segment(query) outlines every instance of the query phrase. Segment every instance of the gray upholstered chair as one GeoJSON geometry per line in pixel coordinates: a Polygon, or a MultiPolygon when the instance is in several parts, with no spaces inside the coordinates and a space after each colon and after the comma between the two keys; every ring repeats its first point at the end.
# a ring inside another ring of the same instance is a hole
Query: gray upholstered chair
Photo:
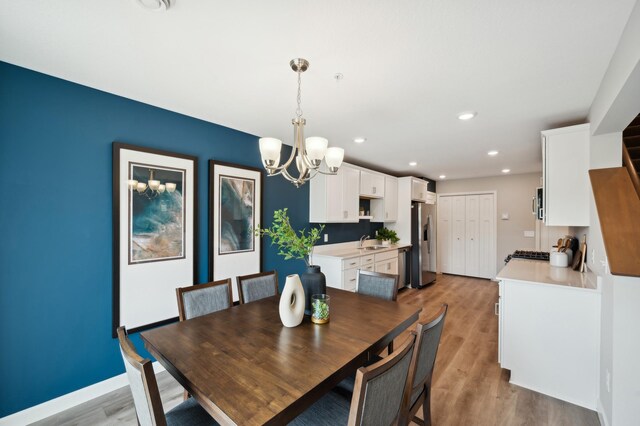
{"type": "Polygon", "coordinates": [[[232,297],[231,279],[225,279],[204,284],[200,284],[176,289],[179,317],[182,321],[229,308],[233,306],[232,297]]]}
{"type": "Polygon", "coordinates": [[[348,399],[332,391],[311,406],[304,412],[293,420],[290,424],[295,426],[338,425],[381,425],[404,424],[406,416],[406,405],[410,388],[408,377],[409,370],[414,349],[415,335],[412,334],[394,353],[378,362],[367,367],[361,367],[356,373],[354,389],[350,404],[348,399]]]}
{"type": "MultiPolygon", "coordinates": [[[[398,275],[389,274],[358,270],[356,285],[356,292],[362,294],[379,298],[391,301],[397,301],[398,285],[398,275]]],[[[393,341],[391,341],[388,346],[388,353],[393,352],[393,341]]]]}
{"type": "Polygon", "coordinates": [[[153,369],[152,362],[148,359],[143,359],[136,351],[126,332],[125,327],[118,327],[117,332],[121,352],[124,362],[133,397],[138,423],[142,426],[189,425],[197,426],[214,425],[219,425],[193,398],[183,402],[165,414],[163,409],[156,379],[153,369]]]}
{"type": "Polygon", "coordinates": [[[241,304],[253,302],[268,297],[278,295],[278,282],[277,273],[274,269],[274,271],[265,272],[242,276],[237,276],[237,282],[239,298],[241,304]]]}
{"type": "Polygon", "coordinates": [[[407,419],[419,424],[429,426],[431,425],[431,411],[430,407],[431,387],[432,376],[437,353],[447,311],[448,305],[444,304],[437,314],[425,323],[418,323],[417,327],[414,333],[417,335],[415,348],[411,367],[409,375],[411,385],[410,398],[408,406],[408,410],[407,419]],[[417,411],[421,406],[423,407],[424,421],[415,416],[417,411]]]}

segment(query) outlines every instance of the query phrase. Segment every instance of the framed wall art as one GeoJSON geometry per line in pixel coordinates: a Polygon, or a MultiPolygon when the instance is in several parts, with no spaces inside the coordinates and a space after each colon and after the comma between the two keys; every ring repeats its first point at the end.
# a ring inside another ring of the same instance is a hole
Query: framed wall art
{"type": "Polygon", "coordinates": [[[236,276],[261,272],[261,253],[259,237],[254,236],[253,229],[261,224],[262,200],[262,169],[209,160],[209,183],[210,187],[209,202],[209,281],[231,278],[233,282],[233,300],[238,301],[237,287],[235,283],[236,276]]]}
{"type": "Polygon", "coordinates": [[[175,294],[175,288],[196,283],[197,277],[197,157],[113,142],[113,338],[118,326],[125,325],[129,331],[134,332],[176,320],[178,315],[175,294]]]}

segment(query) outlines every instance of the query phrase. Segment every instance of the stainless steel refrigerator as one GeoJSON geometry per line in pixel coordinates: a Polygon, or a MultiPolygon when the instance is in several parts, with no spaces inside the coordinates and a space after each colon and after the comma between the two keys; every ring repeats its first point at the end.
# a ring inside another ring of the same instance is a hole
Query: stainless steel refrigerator
{"type": "Polygon", "coordinates": [[[434,282],[436,278],[436,242],[435,238],[436,210],[435,205],[414,202],[412,203],[411,218],[411,241],[412,245],[411,252],[411,286],[414,288],[421,288],[434,282]]]}

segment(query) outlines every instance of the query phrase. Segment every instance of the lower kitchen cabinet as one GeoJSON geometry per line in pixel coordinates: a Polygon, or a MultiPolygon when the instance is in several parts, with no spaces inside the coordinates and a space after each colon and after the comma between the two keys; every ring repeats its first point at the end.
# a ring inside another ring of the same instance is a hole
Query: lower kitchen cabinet
{"type": "MultiPolygon", "coordinates": [[[[496,312],[499,316],[498,360],[502,368],[510,370],[510,383],[518,385],[595,411],[597,405],[599,368],[600,292],[595,289],[578,288],[568,285],[501,279],[499,286],[499,301],[496,305],[496,312]]],[[[555,268],[547,266],[552,274],[574,273],[566,268],[555,268]]]]}
{"type": "Polygon", "coordinates": [[[315,264],[321,267],[321,271],[325,274],[326,278],[327,286],[355,292],[356,288],[358,270],[372,271],[393,274],[398,274],[398,250],[394,249],[377,253],[369,253],[356,257],[343,258],[336,256],[322,256],[316,255],[313,260],[315,264]]]}

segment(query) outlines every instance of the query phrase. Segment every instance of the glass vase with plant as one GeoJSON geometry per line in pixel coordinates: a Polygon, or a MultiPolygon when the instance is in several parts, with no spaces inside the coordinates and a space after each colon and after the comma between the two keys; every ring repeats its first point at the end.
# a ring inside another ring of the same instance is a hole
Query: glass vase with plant
{"type": "Polygon", "coordinates": [[[377,231],[377,239],[383,242],[383,244],[387,244],[392,243],[390,244],[395,244],[400,240],[398,236],[397,235],[396,231],[384,227],[377,231]]]}

